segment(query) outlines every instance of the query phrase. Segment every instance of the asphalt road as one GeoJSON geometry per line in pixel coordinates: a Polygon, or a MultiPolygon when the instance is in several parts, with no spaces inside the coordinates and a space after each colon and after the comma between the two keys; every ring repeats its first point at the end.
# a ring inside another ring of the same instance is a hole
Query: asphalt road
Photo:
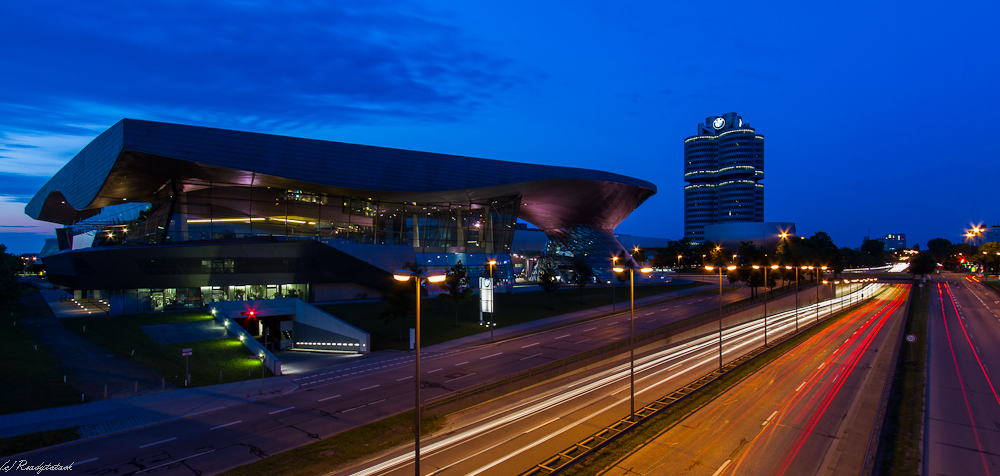
{"type": "MultiPolygon", "coordinates": [[[[529,397],[517,395],[465,414],[453,415],[449,418],[451,426],[439,435],[422,441],[421,473],[429,475],[519,474],[588,436],[628,415],[630,407],[629,367],[626,363],[615,367],[585,372],[541,388],[529,397]]],[[[638,357],[636,365],[636,405],[637,409],[717,368],[719,364],[718,334],[710,334],[638,357]]],[[[413,451],[408,449],[340,471],[336,474],[360,476],[413,474],[413,451]]],[[[727,361],[763,344],[763,323],[758,320],[725,329],[723,350],[727,361]]],[[[769,317],[769,334],[772,338],[795,330],[795,312],[784,312],[769,317]]],[[[826,318],[833,307],[824,302],[820,307],[820,319],[826,318]]],[[[813,316],[815,311],[808,310],[801,314],[813,316]]]]}
{"type": "Polygon", "coordinates": [[[724,474],[757,475],[798,475],[821,474],[830,467],[836,435],[843,434],[848,412],[858,404],[858,393],[879,348],[891,348],[884,341],[892,326],[901,321],[906,291],[904,286],[893,286],[870,303],[858,308],[769,364],[626,458],[604,473],[609,475],[682,474],[720,476],[724,474]]]}
{"type": "Polygon", "coordinates": [[[1000,399],[997,395],[999,382],[993,381],[991,372],[1000,371],[1000,295],[958,274],[945,273],[926,285],[933,289],[930,311],[929,399],[925,443],[925,474],[966,476],[1000,474],[1000,399]]]}
{"type": "MultiPolygon", "coordinates": [[[[413,356],[407,352],[386,352],[357,357],[336,365],[288,377],[302,386],[299,390],[282,396],[98,438],[85,439],[23,456],[29,462],[75,463],[74,470],[89,474],[130,474],[141,473],[210,475],[273,455],[343,431],[411,409],[413,404],[413,356]]],[[[470,387],[482,382],[576,354],[629,337],[628,312],[621,312],[614,316],[483,346],[454,348],[422,356],[422,396],[427,398],[470,387]]],[[[647,308],[636,312],[636,332],[643,332],[689,316],[717,308],[717,298],[696,296],[647,308]]],[[[744,293],[727,293],[723,298],[728,302],[745,298],[744,293]]]]}

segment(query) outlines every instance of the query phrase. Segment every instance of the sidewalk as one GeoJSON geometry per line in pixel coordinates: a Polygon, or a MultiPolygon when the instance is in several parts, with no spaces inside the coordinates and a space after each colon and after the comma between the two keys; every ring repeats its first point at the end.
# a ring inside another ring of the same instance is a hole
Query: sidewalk
{"type": "Polygon", "coordinates": [[[77,427],[83,438],[98,436],[148,425],[164,421],[204,413],[294,391],[299,386],[282,377],[272,377],[262,380],[252,380],[211,386],[181,389],[174,391],[94,402],[6,415],[0,415],[0,438],[55,429],[77,427]]]}

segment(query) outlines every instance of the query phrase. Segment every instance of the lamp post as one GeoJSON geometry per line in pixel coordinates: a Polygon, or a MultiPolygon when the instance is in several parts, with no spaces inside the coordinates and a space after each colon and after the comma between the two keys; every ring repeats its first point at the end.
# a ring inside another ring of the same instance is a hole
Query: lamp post
{"type": "MultiPolygon", "coordinates": [[[[682,255],[678,254],[678,268],[677,273],[679,277],[679,273],[681,264],[682,255]]],[[[680,289],[679,285],[681,284],[677,283],[677,296],[679,300],[680,289]]]]}
{"type": "MultiPolygon", "coordinates": [[[[617,276],[613,274],[612,285],[613,283],[613,316],[616,312],[616,296],[617,280],[617,276]]],[[[617,268],[617,263],[618,257],[613,255],[612,259],[613,263],[613,270],[617,268]]]]}
{"type": "Polygon", "coordinates": [[[490,259],[488,262],[489,267],[490,283],[492,290],[493,295],[493,299],[491,303],[490,317],[491,343],[495,342],[494,341],[494,329],[495,325],[494,321],[495,307],[495,302],[496,290],[495,285],[493,281],[493,275],[492,270],[493,266],[497,263],[495,259],[490,259]]]}
{"type": "Polygon", "coordinates": [[[799,309],[798,302],[798,272],[799,266],[792,267],[794,266],[786,266],[786,269],[795,269],[795,282],[796,286],[795,299],[795,326],[796,332],[798,332],[798,307],[799,309]]]}
{"type": "MultiPolygon", "coordinates": [[[[631,332],[629,344],[630,348],[630,386],[631,390],[630,401],[631,406],[630,419],[634,417],[635,411],[634,358],[635,343],[634,326],[634,269],[629,267],[630,285],[630,324],[631,332]]],[[[647,274],[653,271],[651,267],[644,267],[639,270],[647,274]]],[[[622,266],[613,268],[616,273],[623,273],[624,269],[622,266]]]]}
{"type": "MultiPolygon", "coordinates": [[[[753,265],[753,269],[757,269],[762,267],[764,272],[764,309],[764,344],[766,347],[768,343],[767,336],[767,315],[766,311],[767,297],[767,286],[768,282],[767,277],[767,272],[768,266],[764,265],[764,266],[753,265]]],[[[777,269],[780,267],[776,265],[773,265],[769,267],[772,269],[777,269]]]]}
{"type": "MultiPolygon", "coordinates": [[[[722,273],[723,267],[719,265],[719,316],[718,320],[719,326],[719,353],[720,371],[723,366],[723,347],[722,324],[722,273]]],[[[704,266],[708,271],[712,271],[715,268],[712,266],[704,266]]],[[[726,269],[731,270],[736,269],[736,266],[731,265],[726,269]]]]}
{"type": "Polygon", "coordinates": [[[414,458],[415,470],[415,475],[420,476],[420,434],[421,412],[420,385],[420,321],[421,281],[424,280],[435,283],[445,281],[446,275],[436,274],[418,273],[408,270],[395,270],[393,278],[399,281],[406,281],[413,277],[416,291],[416,323],[414,336],[415,354],[415,375],[414,379],[415,383],[415,426],[414,430],[415,436],[415,454],[414,458]]]}

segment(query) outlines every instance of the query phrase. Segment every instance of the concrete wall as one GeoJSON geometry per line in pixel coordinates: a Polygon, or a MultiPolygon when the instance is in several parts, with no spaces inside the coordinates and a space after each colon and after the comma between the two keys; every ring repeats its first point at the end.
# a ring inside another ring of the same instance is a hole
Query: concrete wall
{"type": "Polygon", "coordinates": [[[364,353],[370,352],[370,335],[367,333],[301,300],[297,300],[295,315],[295,322],[338,334],[354,339],[358,340],[359,346],[355,349],[359,352],[364,353]]]}

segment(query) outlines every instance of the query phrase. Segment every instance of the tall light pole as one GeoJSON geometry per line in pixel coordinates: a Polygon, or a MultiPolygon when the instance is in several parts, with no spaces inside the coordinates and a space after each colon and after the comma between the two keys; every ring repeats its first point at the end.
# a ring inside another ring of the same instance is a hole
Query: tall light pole
{"type": "MultiPolygon", "coordinates": [[[[767,336],[767,314],[766,310],[767,298],[767,283],[768,285],[767,272],[768,266],[766,265],[761,266],[753,265],[753,269],[757,269],[762,267],[764,272],[764,318],[764,344],[766,347],[768,343],[767,336]]],[[[777,269],[780,267],[776,265],[773,265],[769,267],[772,269],[777,269]]]]}
{"type": "MultiPolygon", "coordinates": [[[[678,254],[678,268],[677,273],[679,277],[679,273],[681,264],[681,260],[683,256],[683,255],[678,254]]],[[[680,289],[679,284],[680,283],[677,283],[677,296],[679,300],[680,289]]],[[[1000,255],[1000,253],[997,254],[1000,255]]]]}
{"type": "Polygon", "coordinates": [[[493,267],[497,263],[495,259],[490,259],[488,262],[489,267],[490,283],[491,291],[493,294],[493,299],[491,303],[490,317],[491,343],[495,342],[494,341],[494,332],[495,324],[494,322],[496,289],[493,280],[493,275],[492,271],[493,267]]]}
{"type": "MultiPolygon", "coordinates": [[[[720,371],[723,366],[723,357],[722,312],[722,275],[723,267],[719,265],[719,316],[718,320],[719,326],[719,355],[720,371]]],[[[712,271],[715,268],[712,266],[704,266],[708,271],[712,271]]],[[[726,269],[732,270],[736,269],[736,266],[731,265],[726,269]]]]}
{"type": "Polygon", "coordinates": [[[422,280],[434,283],[441,282],[446,279],[446,275],[434,274],[418,273],[408,270],[396,270],[394,273],[394,279],[401,281],[406,281],[413,277],[416,289],[416,323],[414,335],[415,355],[415,418],[414,422],[415,446],[415,454],[414,458],[415,472],[415,476],[420,476],[420,434],[421,412],[420,385],[420,319],[421,285],[422,280]]]}
{"type": "MultiPolygon", "coordinates": [[[[634,269],[629,267],[630,287],[630,322],[631,332],[629,344],[630,350],[630,382],[631,394],[630,403],[631,403],[630,420],[634,417],[635,411],[634,358],[635,343],[634,310],[634,269]]],[[[651,267],[644,267],[639,270],[647,274],[653,271],[651,267]]],[[[616,266],[613,270],[617,273],[623,273],[625,268],[616,266]]]]}
{"type": "MultiPolygon", "coordinates": [[[[613,274],[612,285],[613,283],[613,316],[616,312],[616,297],[617,279],[617,275],[613,274]]],[[[617,263],[618,257],[613,255],[612,259],[613,263],[613,270],[617,268],[617,263]]]]}
{"type": "Polygon", "coordinates": [[[795,297],[795,326],[796,332],[798,332],[798,307],[799,309],[798,302],[798,272],[799,266],[792,267],[794,266],[786,266],[786,269],[790,269],[794,268],[796,273],[795,274],[795,282],[796,286],[795,297]]]}

